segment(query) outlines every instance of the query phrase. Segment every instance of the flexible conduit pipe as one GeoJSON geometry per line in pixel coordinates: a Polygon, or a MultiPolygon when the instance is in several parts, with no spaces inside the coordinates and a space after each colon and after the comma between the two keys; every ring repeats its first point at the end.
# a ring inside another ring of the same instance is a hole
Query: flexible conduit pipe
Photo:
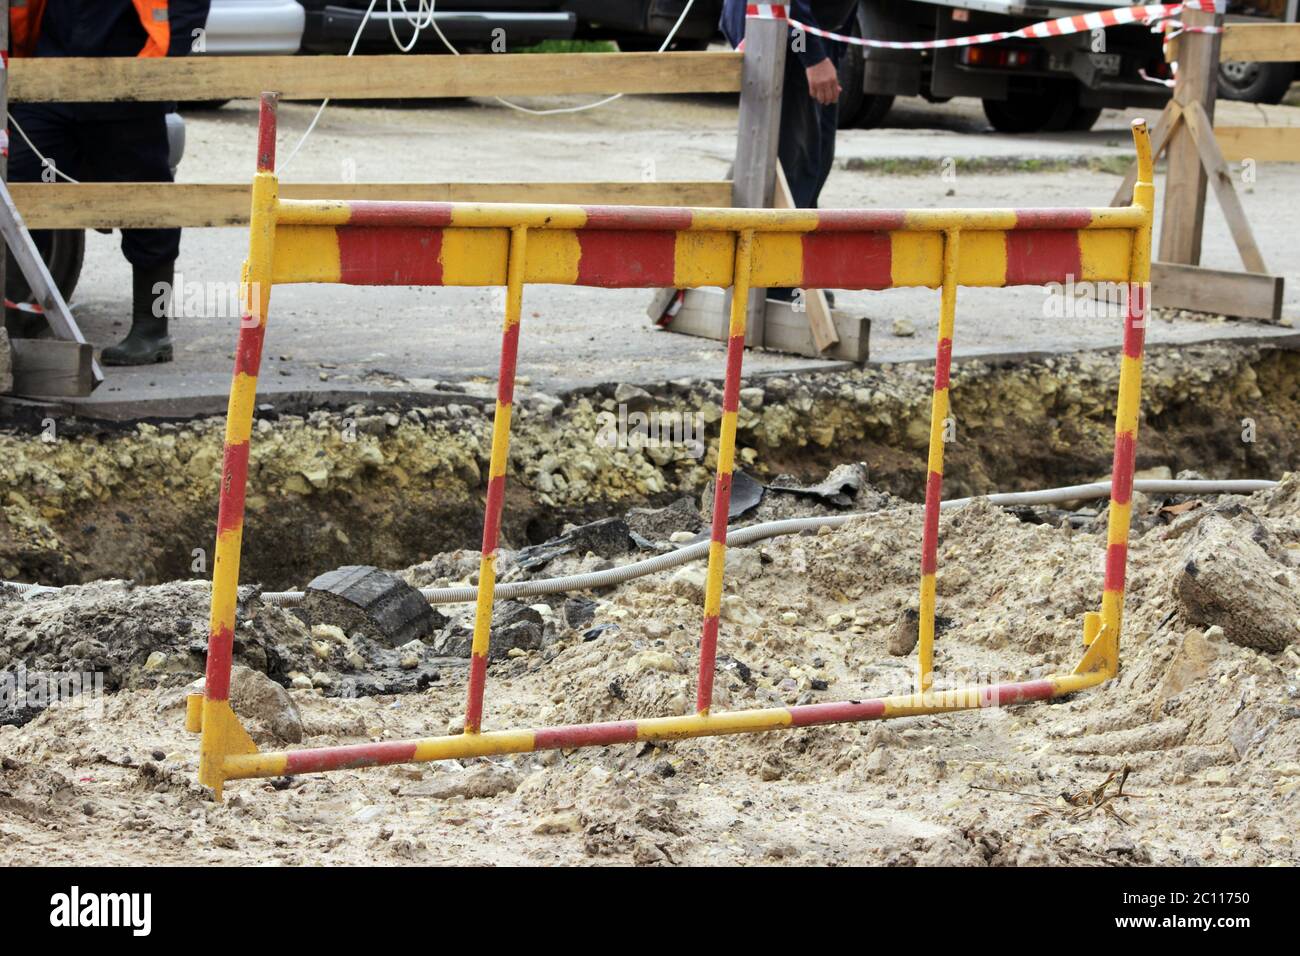
{"type": "MultiPolygon", "coordinates": [[[[496,585],[495,596],[501,599],[514,599],[583,590],[605,588],[707,557],[710,542],[706,539],[671,552],[606,570],[554,578],[496,585]]],[[[778,536],[838,527],[856,519],[882,513],[875,511],[770,521],[730,531],[727,536],[727,546],[741,546],[778,536]]],[[[1277,482],[1263,479],[1185,480],[1135,480],[1133,489],[1150,494],[1248,494],[1275,487],[1277,482]]],[[[1070,501],[1097,499],[1110,496],[1111,482],[1105,481],[1029,492],[997,493],[985,496],[992,504],[1003,506],[1047,505],[1070,501]]],[[[446,588],[421,588],[421,593],[430,604],[473,603],[477,598],[477,586],[446,588]]],[[[292,606],[302,602],[304,591],[262,592],[259,597],[262,602],[279,606],[292,606]]],[[[35,584],[0,583],[25,595],[60,590],[35,584]]],[[[960,508],[974,501],[974,496],[943,501],[940,510],[960,508]]]]}

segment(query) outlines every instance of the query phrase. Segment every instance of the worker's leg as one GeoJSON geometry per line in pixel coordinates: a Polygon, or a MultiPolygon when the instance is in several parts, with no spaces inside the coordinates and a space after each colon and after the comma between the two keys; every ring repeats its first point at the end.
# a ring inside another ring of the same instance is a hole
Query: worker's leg
{"type": "MultiPolygon", "coordinates": [[[[32,182],[55,181],[55,169],[75,179],[80,178],[81,160],[75,128],[75,118],[67,108],[56,104],[20,104],[12,105],[11,111],[18,128],[10,124],[10,153],[8,163],[8,179],[12,182],[32,182]],[[36,151],[29,146],[22,133],[31,139],[36,151]],[[48,165],[42,161],[42,157],[49,161],[48,165]]],[[[42,316],[13,309],[5,309],[5,326],[12,336],[21,338],[38,336],[47,326],[42,316]]],[[[12,264],[7,276],[6,298],[21,294],[26,285],[12,264]]],[[[37,249],[48,250],[53,240],[49,230],[33,230],[31,234],[37,249]]]]}
{"type": "Polygon", "coordinates": [[[787,55],[786,62],[778,141],[778,155],[788,183],[795,206],[801,208],[814,208],[824,179],[821,151],[821,124],[818,105],[810,95],[805,71],[797,55],[787,55]]]}
{"type": "MultiPolygon", "coordinates": [[[[103,349],[102,357],[105,365],[135,365],[170,361],[174,355],[168,332],[168,317],[181,232],[179,228],[154,229],[123,229],[121,247],[125,257],[132,267],[132,322],[130,332],[120,344],[103,349]]],[[[85,124],[85,132],[96,137],[102,146],[93,159],[97,180],[113,182],[172,182],[165,114],[158,112],[85,124]]]]}
{"type": "Polygon", "coordinates": [[[834,161],[837,129],[838,125],[838,102],[827,105],[814,104],[817,113],[819,130],[818,141],[818,177],[812,201],[810,205],[814,207],[818,205],[821,191],[830,175],[834,161]]]}

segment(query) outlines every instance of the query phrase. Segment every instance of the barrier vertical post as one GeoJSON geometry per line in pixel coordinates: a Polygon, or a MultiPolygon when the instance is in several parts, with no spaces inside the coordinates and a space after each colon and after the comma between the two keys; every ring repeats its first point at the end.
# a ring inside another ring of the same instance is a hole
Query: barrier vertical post
{"type": "Polygon", "coordinates": [[[711,706],[725,562],[725,553],[731,491],[741,378],[748,308],[751,297],[750,282],[755,231],[747,229],[740,232],[736,243],[722,414],[716,471],[710,542],[700,649],[697,689],[697,713],[707,715],[711,706]]]}
{"type": "MultiPolygon", "coordinates": [[[[733,176],[732,206],[738,208],[772,208],[775,192],[780,118],[789,29],[785,19],[747,17],[745,29],[737,145],[733,176]]],[[[751,346],[763,346],[766,299],[766,291],[759,288],[751,298],[746,323],[746,343],[751,346]]],[[[729,330],[731,322],[729,313],[723,320],[729,330]]]]}
{"type": "Polygon", "coordinates": [[[937,341],[925,497],[918,621],[918,668],[916,691],[923,696],[930,688],[933,677],[933,649],[935,617],[938,527],[941,499],[945,433],[949,411],[950,370],[954,329],[960,237],[959,230],[945,231],[943,248],[940,317],[937,341]]]}
{"type": "Polygon", "coordinates": [[[272,264],[278,187],[274,172],[277,93],[263,93],[260,105],[257,151],[257,171],[253,181],[249,249],[242,285],[243,303],[231,391],[228,404],[220,490],[209,627],[209,645],[201,716],[200,781],[220,795],[224,779],[223,761],[228,754],[256,751],[230,708],[229,695],[246,486],[256,389],[272,281],[272,264]]]}
{"type": "MultiPolygon", "coordinates": [[[[1088,656],[1093,658],[1092,666],[1114,676],[1118,670],[1118,643],[1122,622],[1137,436],[1140,408],[1143,350],[1149,305],[1151,259],[1150,252],[1150,219],[1138,232],[1133,241],[1126,297],[1126,313],[1116,414],[1111,496],[1108,512],[1107,547],[1099,632],[1094,638],[1080,670],[1089,665],[1088,656]]],[[[1155,207],[1150,140],[1144,123],[1138,119],[1133,126],[1141,173],[1134,189],[1134,204],[1150,211],[1155,207]]]]}
{"type": "MultiPolygon", "coordinates": [[[[1176,123],[1168,140],[1164,211],[1161,230],[1159,260],[1168,263],[1195,265],[1200,263],[1204,214],[1208,180],[1195,139],[1185,123],[1176,123]]],[[[1217,32],[1195,32],[1189,29],[1178,37],[1178,67],[1173,97],[1174,103],[1185,109],[1198,102],[1212,124],[1216,101],[1221,34],[1217,32]]],[[[1222,26],[1223,15],[1198,9],[1189,4],[1180,15],[1188,28],[1222,26]]]]}
{"type": "Polygon", "coordinates": [[[474,630],[472,643],[464,733],[475,734],[480,732],[496,578],[496,554],[504,499],[514,382],[516,371],[527,241],[527,227],[517,226],[511,229],[508,254],[506,298],[498,381],[498,392],[494,419],[474,630]]]}

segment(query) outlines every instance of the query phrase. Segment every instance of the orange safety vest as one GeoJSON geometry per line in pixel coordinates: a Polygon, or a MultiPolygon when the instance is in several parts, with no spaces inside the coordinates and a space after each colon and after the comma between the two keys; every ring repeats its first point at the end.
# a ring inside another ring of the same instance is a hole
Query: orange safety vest
{"type": "MultiPolygon", "coordinates": [[[[36,46],[46,0],[10,0],[10,28],[13,57],[31,56],[36,46]]],[[[132,0],[147,35],[145,46],[137,55],[141,57],[163,57],[167,55],[170,39],[168,0],[132,0]]]]}

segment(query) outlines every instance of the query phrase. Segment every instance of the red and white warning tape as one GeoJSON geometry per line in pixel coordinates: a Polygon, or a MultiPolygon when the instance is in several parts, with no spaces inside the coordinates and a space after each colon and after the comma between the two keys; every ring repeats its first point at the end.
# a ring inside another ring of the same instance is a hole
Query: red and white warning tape
{"type": "MultiPolygon", "coordinates": [[[[1122,7],[1039,22],[1017,30],[922,41],[897,41],[847,36],[802,23],[790,17],[785,4],[748,4],[746,16],[750,18],[786,20],[795,28],[824,38],[859,46],[901,50],[915,50],[975,46],[1011,39],[1035,39],[1059,36],[1130,24],[1150,25],[1175,18],[1186,9],[1223,12],[1223,0],[1188,0],[1182,3],[1151,4],[1122,7]]],[[[1216,27],[1187,28],[1175,24],[1183,29],[1193,29],[1199,32],[1218,32],[1216,27]]]]}

